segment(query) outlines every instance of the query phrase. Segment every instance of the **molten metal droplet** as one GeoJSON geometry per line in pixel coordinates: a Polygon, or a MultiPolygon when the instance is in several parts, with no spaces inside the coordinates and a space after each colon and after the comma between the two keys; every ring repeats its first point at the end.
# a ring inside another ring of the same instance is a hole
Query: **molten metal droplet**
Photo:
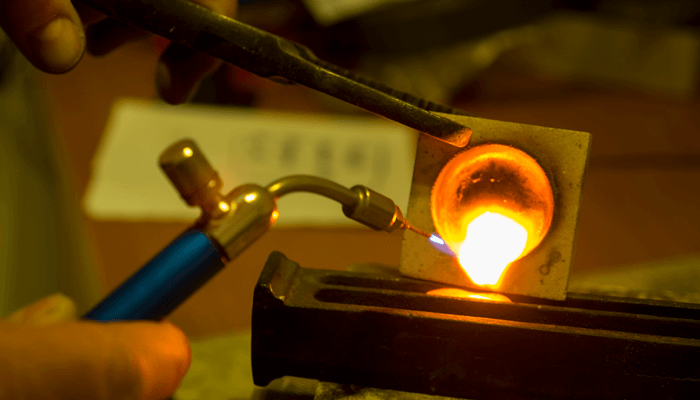
{"type": "Polygon", "coordinates": [[[476,285],[496,285],[510,263],[520,257],[527,243],[528,233],[524,227],[514,220],[498,213],[490,212],[485,212],[472,220],[468,225],[465,239],[459,248],[459,261],[462,267],[476,285]]]}

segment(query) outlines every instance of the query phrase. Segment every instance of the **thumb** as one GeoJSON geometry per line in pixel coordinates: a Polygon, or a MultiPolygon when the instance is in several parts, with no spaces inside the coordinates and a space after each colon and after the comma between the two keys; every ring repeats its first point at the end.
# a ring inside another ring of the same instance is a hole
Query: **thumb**
{"type": "Polygon", "coordinates": [[[0,363],[3,367],[3,372],[0,376],[0,398],[45,399],[74,399],[81,398],[101,400],[122,399],[163,399],[173,394],[189,367],[191,359],[189,345],[183,332],[170,323],[138,322],[113,322],[105,323],[86,321],[70,322],[44,326],[35,326],[4,321],[0,323],[0,363]]]}
{"type": "Polygon", "coordinates": [[[78,14],[70,0],[1,0],[0,5],[0,26],[30,62],[38,68],[46,72],[55,73],[66,72],[74,67],[82,56],[85,46],[85,34],[78,14]]]}

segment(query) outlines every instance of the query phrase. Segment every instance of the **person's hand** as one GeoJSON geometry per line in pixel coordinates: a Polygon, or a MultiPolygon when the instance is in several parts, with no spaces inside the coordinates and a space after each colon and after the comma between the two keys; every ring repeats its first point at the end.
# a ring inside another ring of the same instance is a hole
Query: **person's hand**
{"type": "MultiPolygon", "coordinates": [[[[39,69],[51,73],[62,73],[71,70],[80,60],[86,47],[90,53],[97,55],[105,54],[126,42],[146,36],[145,32],[106,18],[103,14],[82,5],[73,5],[70,0],[0,0],[0,26],[30,62],[39,69]]],[[[173,104],[183,103],[189,98],[203,78],[211,74],[220,66],[221,62],[214,58],[179,45],[171,44],[161,56],[156,69],[156,85],[161,96],[166,101],[173,104]]],[[[237,9],[237,0],[190,0],[230,17],[234,17],[237,9]]]]}
{"type": "Polygon", "coordinates": [[[75,304],[60,293],[38,301],[0,320],[0,399],[97,399],[101,400],[114,399],[163,399],[173,394],[189,367],[191,359],[190,347],[183,332],[169,322],[103,322],[77,321],[75,304]]]}

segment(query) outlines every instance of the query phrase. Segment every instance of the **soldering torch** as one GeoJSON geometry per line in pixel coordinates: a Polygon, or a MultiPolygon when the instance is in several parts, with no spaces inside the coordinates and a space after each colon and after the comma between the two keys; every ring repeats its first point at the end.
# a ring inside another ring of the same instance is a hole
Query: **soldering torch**
{"type": "Polygon", "coordinates": [[[221,194],[222,181],[193,140],[186,139],[174,143],[163,152],[159,160],[160,166],[188,205],[201,207],[201,217],[188,229],[84,316],[87,319],[102,321],[121,320],[161,320],[222,269],[225,263],[235,258],[269,229],[278,219],[277,198],[293,192],[312,192],[332,199],[342,204],[342,211],[348,217],[373,229],[390,232],[400,229],[411,230],[429,238],[429,235],[410,225],[397,205],[390,199],[362,185],[348,188],[323,178],[305,175],[297,175],[281,178],[264,187],[253,184],[246,184],[236,187],[227,194],[221,194]]]}

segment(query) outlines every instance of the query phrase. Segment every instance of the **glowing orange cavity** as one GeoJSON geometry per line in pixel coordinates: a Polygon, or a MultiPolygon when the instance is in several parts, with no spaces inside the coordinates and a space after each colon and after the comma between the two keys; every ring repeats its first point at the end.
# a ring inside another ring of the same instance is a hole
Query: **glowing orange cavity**
{"type": "Polygon", "coordinates": [[[497,144],[483,144],[459,153],[444,166],[437,178],[431,192],[431,212],[437,232],[458,257],[461,266],[476,285],[497,286],[509,264],[533,250],[543,240],[551,225],[554,212],[554,200],[552,188],[546,173],[535,159],[522,151],[513,147],[497,144]]]}
{"type": "Polygon", "coordinates": [[[458,256],[460,264],[473,282],[478,285],[496,285],[505,270],[510,263],[520,257],[527,243],[528,233],[524,227],[514,220],[501,214],[492,212],[485,212],[472,220],[468,225],[465,239],[459,247],[458,256]]]}

